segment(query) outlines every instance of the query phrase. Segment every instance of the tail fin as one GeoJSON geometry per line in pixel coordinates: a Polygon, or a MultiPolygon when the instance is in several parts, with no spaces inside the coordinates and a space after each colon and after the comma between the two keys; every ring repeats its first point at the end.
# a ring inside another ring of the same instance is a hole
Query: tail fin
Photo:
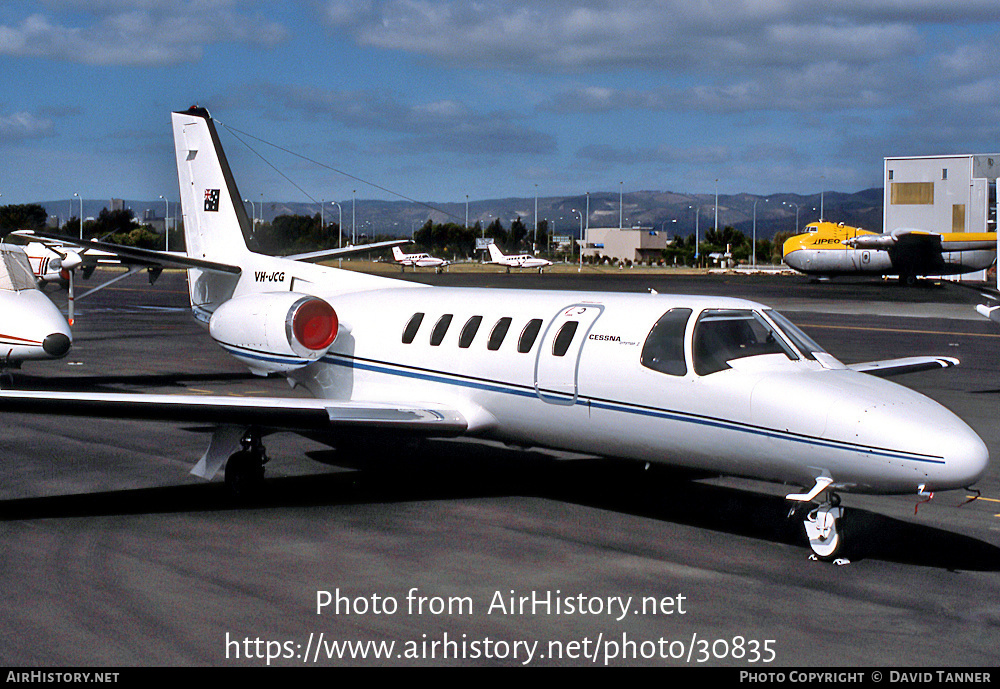
{"type": "MultiPolygon", "coordinates": [[[[210,114],[205,108],[193,107],[186,111],[172,113],[172,124],[187,256],[238,266],[248,266],[251,254],[245,240],[250,223],[210,114]]],[[[232,297],[239,281],[239,276],[188,269],[188,284],[192,309],[196,318],[205,322],[218,305],[232,297]]]]}
{"type": "Polygon", "coordinates": [[[392,249],[393,256],[396,261],[400,261],[404,259],[404,255],[398,246],[394,246],[392,249]]]}
{"type": "Polygon", "coordinates": [[[244,238],[250,229],[249,220],[210,114],[203,108],[193,107],[186,111],[172,113],[172,120],[178,177],[187,251],[189,256],[235,264],[249,252],[244,238]]]}
{"type": "Polygon", "coordinates": [[[505,256],[493,242],[488,246],[492,262],[501,262],[505,256]]]}

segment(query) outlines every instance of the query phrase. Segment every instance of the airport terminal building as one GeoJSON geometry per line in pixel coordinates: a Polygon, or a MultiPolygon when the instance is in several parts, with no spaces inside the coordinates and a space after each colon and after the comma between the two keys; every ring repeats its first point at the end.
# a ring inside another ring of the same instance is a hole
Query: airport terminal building
{"type": "Polygon", "coordinates": [[[626,228],[610,227],[600,228],[590,227],[586,234],[586,246],[583,250],[583,255],[589,257],[596,255],[609,258],[615,262],[643,262],[659,260],[662,256],[662,252],[672,239],[668,232],[655,230],[651,227],[636,227],[626,228]]]}

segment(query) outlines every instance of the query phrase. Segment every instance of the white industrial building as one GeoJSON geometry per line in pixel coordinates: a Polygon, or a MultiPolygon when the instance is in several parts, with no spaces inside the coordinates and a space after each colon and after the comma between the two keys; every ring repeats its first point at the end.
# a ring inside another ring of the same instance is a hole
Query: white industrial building
{"type": "Polygon", "coordinates": [[[889,232],[901,228],[911,228],[937,232],[996,232],[997,178],[1000,173],[1000,154],[984,154],[885,158],[884,215],[883,232],[889,232]]]}
{"type": "MultiPolygon", "coordinates": [[[[889,232],[903,227],[942,233],[981,233],[997,231],[997,178],[1000,173],[1000,154],[980,154],[976,155],[962,155],[894,157],[884,159],[884,177],[883,232],[889,232]]],[[[963,276],[975,280],[986,279],[986,270],[963,276]]]]}
{"type": "Polygon", "coordinates": [[[584,256],[590,257],[598,254],[616,261],[642,262],[659,260],[662,256],[662,252],[671,240],[668,232],[655,230],[650,227],[613,228],[607,227],[601,228],[589,227],[586,233],[586,246],[583,250],[584,256]]]}

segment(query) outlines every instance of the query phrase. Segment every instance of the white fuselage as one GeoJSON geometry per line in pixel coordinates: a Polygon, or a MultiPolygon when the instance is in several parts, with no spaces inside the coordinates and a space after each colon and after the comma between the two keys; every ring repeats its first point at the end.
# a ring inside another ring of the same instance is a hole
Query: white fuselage
{"type": "MultiPolygon", "coordinates": [[[[383,278],[370,278],[362,285],[335,269],[254,256],[263,265],[281,266],[282,279],[332,304],[340,319],[340,333],[326,356],[288,375],[320,399],[434,402],[453,406],[467,418],[471,434],[527,446],[533,445],[683,466],[708,471],[808,486],[820,475],[830,476],[840,490],[907,494],[970,485],[985,468],[988,454],[982,440],[959,418],[931,399],[891,382],[847,369],[827,355],[811,358],[796,350],[793,357],[774,353],[738,359],[728,368],[704,376],[694,372],[693,329],[704,309],[735,309],[766,314],[767,307],[745,300],[707,297],[425,287],[383,278]],[[685,374],[672,376],[643,366],[639,358],[650,329],[666,311],[678,308],[692,310],[683,335],[685,374]],[[553,354],[557,332],[569,320],[578,321],[577,331],[562,356],[553,354]],[[518,350],[523,330],[537,318],[539,332],[525,353],[518,350]],[[494,348],[490,345],[492,330],[501,319],[510,319],[505,338],[494,348]],[[459,346],[464,327],[476,316],[482,321],[468,346],[459,346]],[[424,314],[409,343],[404,342],[404,333],[416,313],[424,314]],[[450,324],[445,330],[442,318],[450,315],[450,324]]],[[[234,295],[260,288],[244,279],[234,295]]]]}
{"type": "Polygon", "coordinates": [[[67,321],[52,302],[38,289],[24,289],[18,291],[0,290],[0,367],[28,360],[37,360],[59,358],[68,352],[72,337],[67,321]]]}

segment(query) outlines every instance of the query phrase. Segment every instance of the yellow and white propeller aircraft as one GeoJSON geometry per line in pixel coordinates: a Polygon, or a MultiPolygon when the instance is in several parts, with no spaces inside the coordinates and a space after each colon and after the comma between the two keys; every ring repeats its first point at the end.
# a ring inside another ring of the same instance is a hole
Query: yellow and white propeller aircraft
{"type": "Polygon", "coordinates": [[[501,265],[506,267],[508,273],[511,267],[536,269],[541,273],[544,268],[552,265],[551,261],[533,256],[529,254],[511,255],[505,255],[495,244],[491,243],[488,248],[490,253],[491,259],[488,263],[501,265]]]}
{"type": "Polygon", "coordinates": [[[435,268],[436,272],[440,273],[445,266],[449,265],[449,261],[431,256],[426,253],[422,253],[404,254],[398,246],[392,249],[393,258],[405,270],[405,266],[420,267],[430,267],[435,268]]]}
{"type": "Polygon", "coordinates": [[[997,233],[938,233],[914,229],[898,229],[883,235],[847,225],[821,221],[807,225],[804,233],[789,238],[783,245],[783,261],[792,268],[805,274],[826,277],[857,275],[898,275],[901,282],[912,285],[919,276],[953,275],[983,270],[993,264],[997,254],[997,233]]]}
{"type": "Polygon", "coordinates": [[[72,345],[72,335],[67,322],[55,305],[39,290],[26,254],[21,247],[0,242],[0,368],[18,368],[23,361],[34,360],[57,359],[66,355],[72,345]]]}
{"type": "Polygon", "coordinates": [[[952,365],[956,360],[924,357],[844,366],[784,317],[763,305],[743,299],[697,296],[435,287],[249,252],[244,240],[250,224],[209,112],[198,107],[172,114],[186,241],[191,311],[220,346],[258,374],[277,373],[312,393],[313,398],[237,398],[220,396],[0,391],[0,409],[28,413],[190,421],[217,425],[209,447],[191,473],[209,479],[225,464],[225,481],[237,492],[261,487],[266,457],[262,439],[271,432],[291,431],[349,446],[368,436],[384,439],[465,436],[580,452],[781,483],[797,487],[786,496],[801,517],[814,554],[825,559],[836,557],[842,545],[840,493],[910,494],[918,496],[974,484],[988,465],[987,447],[971,428],[939,403],[883,378],[895,372],[952,365]]]}

